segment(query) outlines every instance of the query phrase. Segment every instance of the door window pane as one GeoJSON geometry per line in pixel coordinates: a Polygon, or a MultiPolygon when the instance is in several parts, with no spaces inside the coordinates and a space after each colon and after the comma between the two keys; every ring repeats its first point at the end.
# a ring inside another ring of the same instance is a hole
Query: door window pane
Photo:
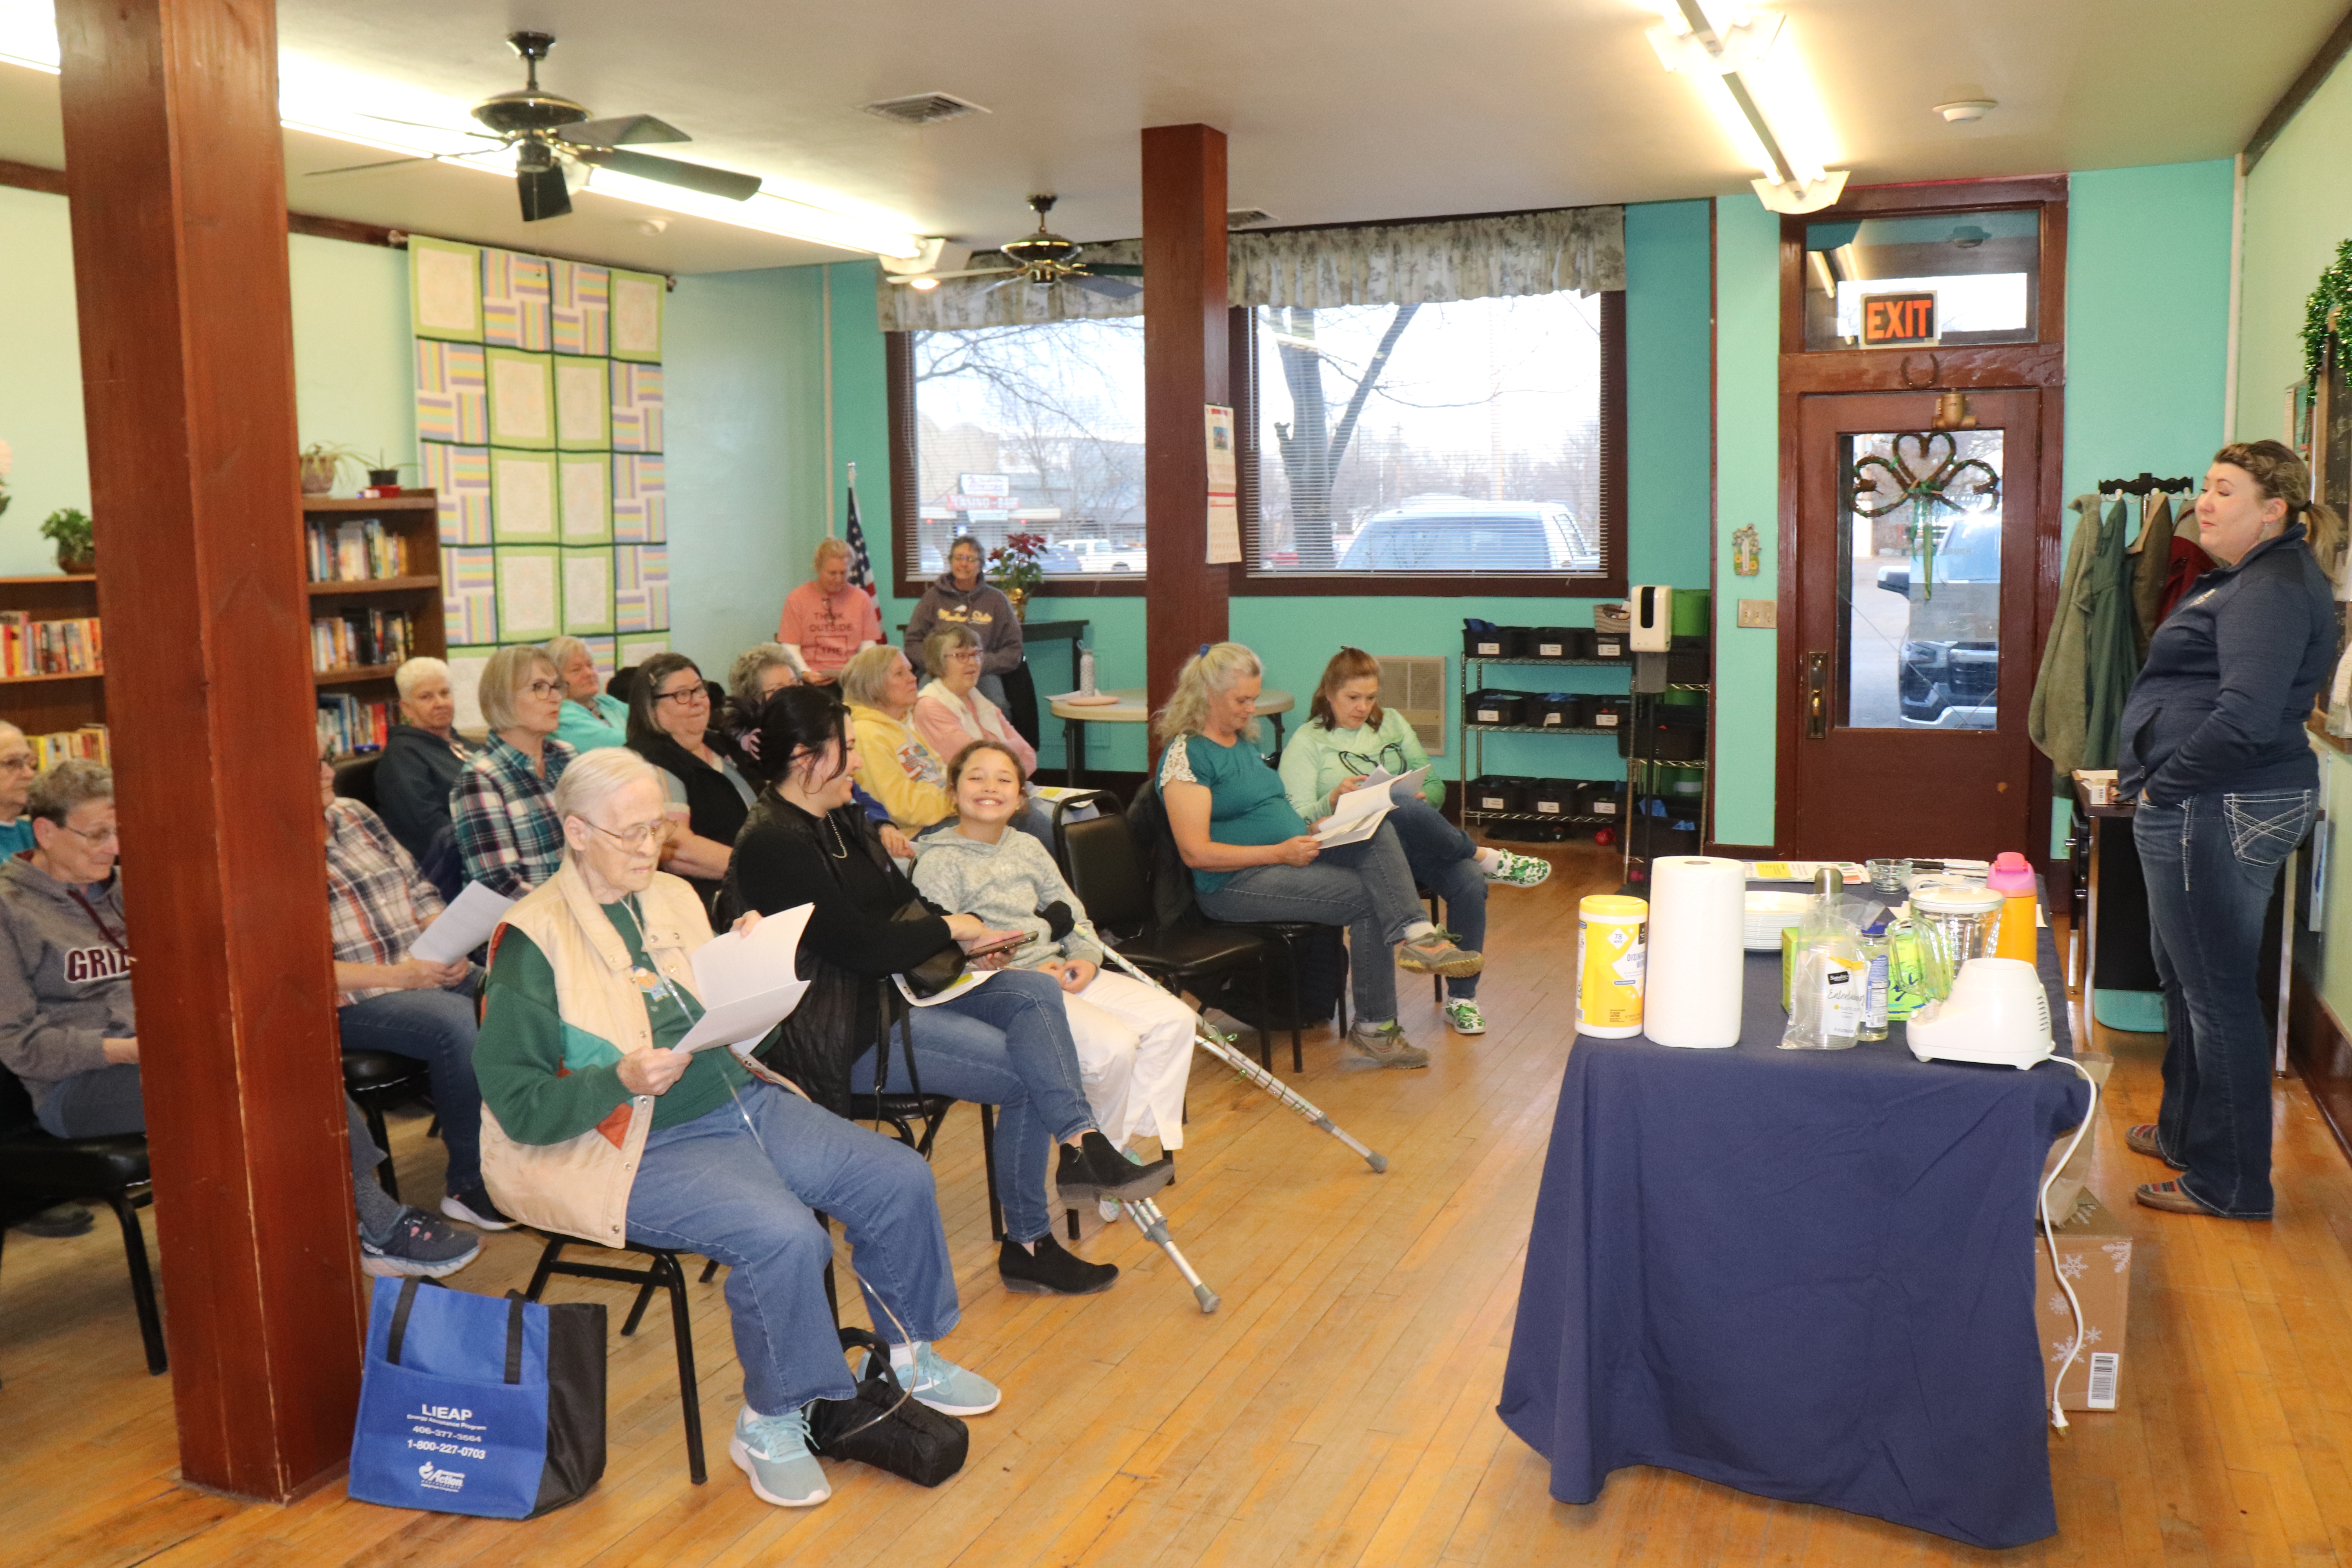
{"type": "Polygon", "coordinates": [[[1847,568],[1841,589],[1840,707],[1848,728],[1994,729],[2000,625],[2002,431],[1852,434],[1842,437],[1841,560],[1847,568]]]}
{"type": "Polygon", "coordinates": [[[2037,337],[2040,209],[2028,208],[1816,223],[1807,226],[1805,298],[1806,346],[1809,351],[1880,346],[1903,349],[2033,342],[2037,337]],[[1912,302],[1923,295],[1934,298],[1933,324],[1912,302]]]}

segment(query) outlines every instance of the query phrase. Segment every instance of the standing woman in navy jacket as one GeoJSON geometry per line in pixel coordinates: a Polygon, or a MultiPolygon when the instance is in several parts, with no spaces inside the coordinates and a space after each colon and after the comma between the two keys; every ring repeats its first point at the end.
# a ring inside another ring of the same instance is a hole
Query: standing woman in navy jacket
{"type": "Polygon", "coordinates": [[[2156,632],[2124,711],[2119,784],[2139,797],[2133,832],[2147,883],[2154,954],[2167,1004],[2168,1035],[2159,1121],[2128,1129],[2129,1146],[2180,1170],[2179,1179],[2138,1186],[2136,1201],[2156,1209],[2249,1219],[2271,1217],[2271,1040],[2263,1020],[2256,974],[2264,915],[2283,863],[2313,822],[2318,768],[2303,725],[2336,660],[2337,636],[2331,585],[2320,562],[2335,562],[2344,523],[2326,504],[2312,502],[2306,465],[2281,442],[2267,440],[2224,447],[2209,469],[2196,511],[2202,548],[2221,565],[2203,576],[2156,632]]]}

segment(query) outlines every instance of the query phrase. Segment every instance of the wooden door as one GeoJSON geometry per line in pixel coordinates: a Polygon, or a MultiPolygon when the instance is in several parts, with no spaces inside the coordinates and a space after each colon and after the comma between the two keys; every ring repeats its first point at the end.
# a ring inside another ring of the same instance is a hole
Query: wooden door
{"type": "Polygon", "coordinates": [[[1800,398],[1794,556],[1796,652],[1793,854],[1811,858],[1961,856],[1988,858],[2005,848],[2031,852],[2032,776],[2041,763],[2025,733],[2036,659],[2034,613],[2042,532],[2042,398],[2054,394],[2021,389],[1971,393],[1976,429],[1933,432],[1934,393],[1811,394],[1800,398]]]}

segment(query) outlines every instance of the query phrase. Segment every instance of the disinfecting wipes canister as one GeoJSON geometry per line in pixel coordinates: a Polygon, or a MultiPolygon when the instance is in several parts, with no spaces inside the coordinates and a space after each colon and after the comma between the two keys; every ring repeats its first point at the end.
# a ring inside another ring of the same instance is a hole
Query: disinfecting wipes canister
{"type": "Polygon", "coordinates": [[[1612,894],[1593,894],[1581,899],[1579,908],[1577,967],[1578,987],[1577,1024],[1580,1034],[1602,1038],[1625,1038],[1639,1035],[1643,1030],[1644,978],[1646,969],[1645,928],[1649,907],[1643,899],[1612,894]]]}

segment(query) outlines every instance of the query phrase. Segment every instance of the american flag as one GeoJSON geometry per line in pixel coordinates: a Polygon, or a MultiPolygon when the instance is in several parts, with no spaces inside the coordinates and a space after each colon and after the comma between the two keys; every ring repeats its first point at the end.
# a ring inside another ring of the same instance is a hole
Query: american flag
{"type": "Polygon", "coordinates": [[[853,486],[848,489],[845,539],[850,553],[847,582],[850,585],[862,589],[871,597],[877,597],[877,586],[869,553],[861,524],[856,494],[853,486]]]}

